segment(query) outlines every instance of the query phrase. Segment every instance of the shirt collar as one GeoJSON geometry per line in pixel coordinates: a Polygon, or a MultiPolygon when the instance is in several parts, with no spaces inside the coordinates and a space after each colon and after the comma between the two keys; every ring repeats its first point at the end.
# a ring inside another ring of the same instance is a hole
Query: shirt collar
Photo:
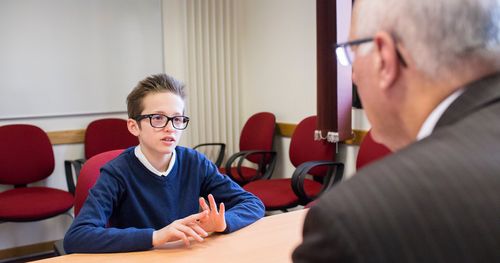
{"type": "Polygon", "coordinates": [[[417,141],[423,139],[431,134],[441,116],[442,116],[447,108],[464,92],[464,88],[457,90],[450,95],[439,104],[431,113],[424,122],[419,131],[417,135],[417,141]]]}
{"type": "Polygon", "coordinates": [[[166,176],[169,174],[173,167],[175,163],[176,159],[176,152],[175,149],[172,153],[171,159],[168,166],[166,171],[165,172],[161,172],[156,169],[147,159],[145,155],[143,153],[140,147],[140,145],[139,145],[135,147],[134,152],[135,155],[144,166],[150,171],[155,174],[159,176],[166,176]]]}

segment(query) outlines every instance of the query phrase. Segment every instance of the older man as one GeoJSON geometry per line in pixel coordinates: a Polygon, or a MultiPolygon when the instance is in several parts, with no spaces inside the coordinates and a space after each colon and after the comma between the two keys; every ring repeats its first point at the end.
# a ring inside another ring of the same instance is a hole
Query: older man
{"type": "Polygon", "coordinates": [[[354,7],[350,38],[350,42],[337,45],[337,58],[341,64],[352,64],[353,76],[376,140],[389,146],[396,153],[361,170],[353,178],[328,191],[309,212],[305,221],[303,242],[293,253],[293,262],[500,262],[500,0],[357,0],[354,7]]]}

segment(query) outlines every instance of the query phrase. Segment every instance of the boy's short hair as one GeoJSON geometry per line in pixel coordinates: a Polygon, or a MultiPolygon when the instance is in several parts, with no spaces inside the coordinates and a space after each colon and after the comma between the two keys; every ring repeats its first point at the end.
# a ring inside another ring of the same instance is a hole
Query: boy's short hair
{"type": "Polygon", "coordinates": [[[184,89],[185,85],[181,82],[170,76],[163,73],[161,74],[152,75],[139,82],[135,88],[131,92],[127,97],[127,109],[129,118],[133,118],[141,114],[145,106],[142,103],[144,97],[151,93],[169,92],[179,96],[184,100],[186,95],[184,89]]]}

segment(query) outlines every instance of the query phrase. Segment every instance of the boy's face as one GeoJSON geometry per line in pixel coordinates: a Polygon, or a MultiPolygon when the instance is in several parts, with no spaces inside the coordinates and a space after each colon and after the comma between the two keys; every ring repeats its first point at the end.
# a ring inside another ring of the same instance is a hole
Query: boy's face
{"type": "MultiPolygon", "coordinates": [[[[163,128],[155,128],[151,126],[149,118],[144,118],[138,122],[129,118],[128,126],[131,133],[138,137],[142,152],[148,157],[161,157],[161,155],[166,155],[173,152],[181,137],[182,131],[174,128],[171,121],[163,128]]],[[[184,102],[179,95],[168,92],[163,92],[159,93],[150,93],[143,98],[142,104],[144,108],[140,115],[155,114],[162,114],[169,117],[178,116],[182,116],[184,111],[184,102]]]]}

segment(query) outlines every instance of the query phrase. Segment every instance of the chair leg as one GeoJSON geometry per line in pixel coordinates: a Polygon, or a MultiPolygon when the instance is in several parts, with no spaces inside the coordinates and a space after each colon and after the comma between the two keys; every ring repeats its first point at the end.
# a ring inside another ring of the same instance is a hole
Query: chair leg
{"type": "Polygon", "coordinates": [[[65,212],[64,214],[68,215],[71,219],[74,219],[74,215],[69,211],[65,212]]]}
{"type": "Polygon", "coordinates": [[[57,256],[66,255],[66,252],[64,250],[63,241],[62,239],[54,242],[54,252],[56,255],[57,256]]]}

